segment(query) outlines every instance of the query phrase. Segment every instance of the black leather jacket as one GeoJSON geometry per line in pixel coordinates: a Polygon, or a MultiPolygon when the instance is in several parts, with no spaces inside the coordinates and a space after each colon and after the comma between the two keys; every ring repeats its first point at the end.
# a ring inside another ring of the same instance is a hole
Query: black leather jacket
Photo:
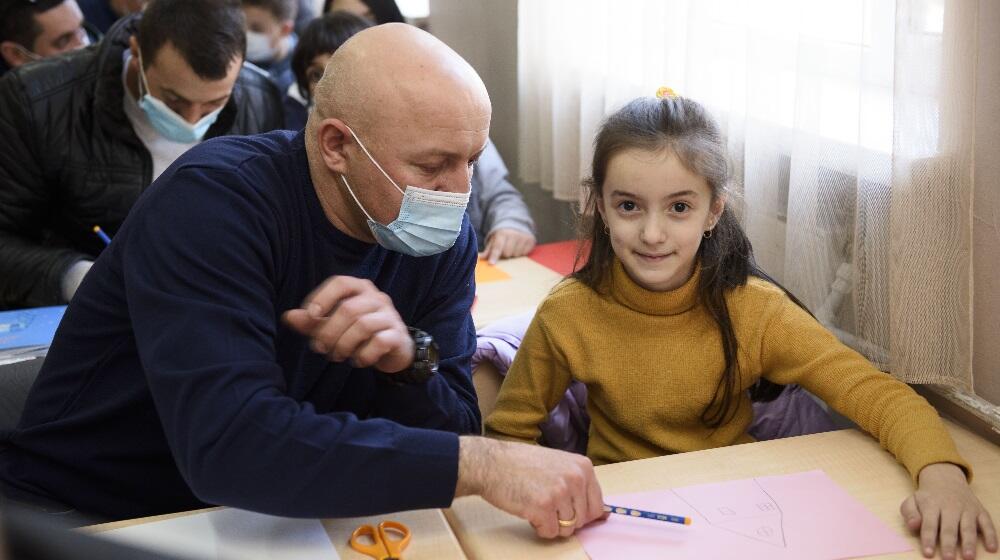
{"type": "MultiPolygon", "coordinates": [[[[141,16],[135,16],[117,22],[101,42],[86,49],[19,67],[0,78],[0,309],[62,304],[61,281],[66,269],[79,259],[94,259],[105,246],[91,230],[96,224],[113,236],[139,195],[152,181],[152,158],[134,131],[124,112],[123,54],[141,16]]],[[[205,137],[266,132],[283,126],[282,102],[279,90],[261,73],[245,66],[240,72],[230,99],[205,137]]]]}

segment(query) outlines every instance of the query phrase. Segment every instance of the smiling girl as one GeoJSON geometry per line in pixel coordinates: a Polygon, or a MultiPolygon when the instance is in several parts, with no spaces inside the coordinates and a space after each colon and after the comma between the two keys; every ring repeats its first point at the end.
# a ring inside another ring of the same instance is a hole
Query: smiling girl
{"type": "MultiPolygon", "coordinates": [[[[540,306],[504,382],[495,409],[486,422],[489,434],[533,443],[539,436],[539,427],[573,379],[586,383],[591,424],[587,454],[596,465],[750,442],[751,396],[773,397],[780,385],[799,383],[870,433],[907,468],[919,488],[901,508],[909,528],[920,531],[924,555],[932,555],[939,538],[943,557],[952,557],[958,544],[966,558],[973,558],[979,532],[990,552],[998,549],[993,521],[967,485],[969,470],[933,408],[907,385],[882,372],[827,332],[794,298],[756,267],[748,239],[726,203],[728,170],[723,139],[707,112],[693,100],[673,96],[636,99],[604,121],[595,141],[585,237],[592,247],[589,263],[558,287],[540,306]]],[[[559,512],[568,520],[575,512],[559,512]]]]}

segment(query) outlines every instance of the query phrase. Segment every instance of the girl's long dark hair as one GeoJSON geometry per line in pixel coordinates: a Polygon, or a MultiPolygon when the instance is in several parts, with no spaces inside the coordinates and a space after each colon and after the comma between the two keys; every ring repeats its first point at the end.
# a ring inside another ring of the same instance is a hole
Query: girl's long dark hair
{"type": "MultiPolygon", "coordinates": [[[[700,104],[683,97],[637,98],[605,120],[596,138],[591,177],[585,183],[589,190],[586,207],[581,216],[579,262],[584,260],[588,248],[590,257],[571,277],[599,292],[608,285],[615,256],[604,221],[597,209],[610,159],[622,150],[637,149],[652,152],[671,150],[689,170],[705,178],[711,187],[713,202],[726,194],[729,181],[729,168],[722,136],[716,124],[700,104]]],[[[701,269],[698,291],[699,298],[719,327],[725,361],[723,373],[713,399],[701,414],[701,420],[706,426],[714,429],[730,421],[738,412],[740,379],[738,360],[738,345],[725,297],[726,292],[745,284],[750,276],[757,276],[780,287],[798,306],[806,307],[755,264],[750,241],[727,203],[709,238],[703,239],[698,252],[701,269]]],[[[771,401],[781,394],[784,387],[762,378],[749,390],[753,401],[771,401]]]]}

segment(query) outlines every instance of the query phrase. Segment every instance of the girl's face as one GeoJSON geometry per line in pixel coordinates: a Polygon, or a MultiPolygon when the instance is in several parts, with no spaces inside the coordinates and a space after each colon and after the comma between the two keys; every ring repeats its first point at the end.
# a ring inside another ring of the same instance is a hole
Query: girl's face
{"type": "Polygon", "coordinates": [[[705,231],[712,229],[724,209],[724,198],[713,200],[710,186],[705,178],[688,170],[670,149],[653,152],[632,148],[618,152],[609,161],[600,199],[597,206],[608,227],[612,247],[632,279],[641,286],[652,291],[667,291],[681,287],[693,273],[696,255],[705,231]]]}

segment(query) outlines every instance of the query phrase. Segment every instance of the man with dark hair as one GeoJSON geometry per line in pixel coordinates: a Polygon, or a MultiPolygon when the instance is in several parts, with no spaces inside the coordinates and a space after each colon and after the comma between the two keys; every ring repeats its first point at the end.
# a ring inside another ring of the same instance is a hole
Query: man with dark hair
{"type": "Polygon", "coordinates": [[[120,20],[98,46],[13,70],[0,81],[0,271],[0,308],[63,304],[70,299],[106,242],[93,233],[96,225],[113,237],[139,194],[182,153],[205,138],[231,134],[252,134],[282,127],[281,94],[260,71],[243,67],[245,37],[243,12],[236,0],[153,0],[144,13],[120,20]]]}
{"type": "Polygon", "coordinates": [[[267,71],[272,80],[277,84],[283,94],[295,79],[291,67],[291,60],[297,37],[293,32],[298,0],[241,0],[247,23],[247,60],[267,71]]]}
{"type": "Polygon", "coordinates": [[[0,0],[0,77],[8,70],[36,60],[81,48],[89,44],[88,34],[83,25],[84,21],[81,11],[75,0],[0,0]]]}

